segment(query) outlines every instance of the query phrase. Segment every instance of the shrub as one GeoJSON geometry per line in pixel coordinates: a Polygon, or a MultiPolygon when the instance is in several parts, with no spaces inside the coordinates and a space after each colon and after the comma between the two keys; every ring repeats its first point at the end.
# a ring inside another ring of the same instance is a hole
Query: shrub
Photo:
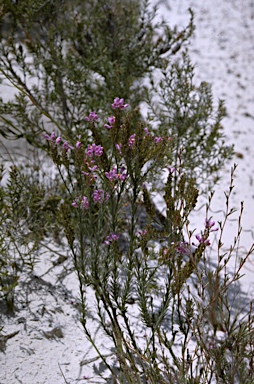
{"type": "MultiPolygon", "coordinates": [[[[133,116],[135,112],[126,112],[129,105],[117,97],[112,105],[114,116],[105,116],[103,120],[109,123],[101,127],[97,113],[91,112],[86,118],[90,139],[88,146],[84,145],[80,136],[74,146],[53,134],[46,136],[55,162],[67,189],[68,197],[60,208],[62,223],[72,256],[79,283],[81,320],[86,336],[94,348],[103,365],[94,372],[101,375],[103,370],[108,370],[116,383],[240,383],[253,381],[252,359],[253,341],[253,323],[252,306],[237,310],[232,305],[232,286],[236,288],[242,267],[253,251],[253,247],[243,259],[239,260],[235,272],[230,272],[230,261],[234,254],[240,233],[240,227],[234,244],[228,253],[222,251],[222,236],[225,223],[215,224],[208,211],[201,234],[197,234],[193,242],[194,233],[189,230],[189,215],[196,205],[198,193],[194,183],[180,166],[175,169],[168,167],[168,154],[174,150],[174,137],[157,137],[133,116]],[[163,189],[166,212],[165,217],[157,211],[150,194],[151,178],[161,174],[163,170],[167,170],[167,180],[163,189]],[[90,315],[98,324],[99,328],[111,346],[111,353],[106,355],[100,348],[89,326],[90,315]],[[209,259],[207,251],[212,233],[220,231],[217,252],[217,261],[209,259]],[[94,295],[95,307],[88,307],[87,295],[94,295]],[[184,240],[184,232],[188,234],[188,238],[184,240]]],[[[227,211],[225,221],[233,212],[227,211]]],[[[228,207],[230,192],[226,195],[228,207]]]]}

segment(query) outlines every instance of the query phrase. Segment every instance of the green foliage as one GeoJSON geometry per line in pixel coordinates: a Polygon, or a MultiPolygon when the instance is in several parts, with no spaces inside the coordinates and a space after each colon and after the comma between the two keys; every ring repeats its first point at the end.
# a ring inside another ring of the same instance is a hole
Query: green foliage
{"type": "Polygon", "coordinates": [[[14,101],[7,104],[3,103],[0,110],[3,115],[1,133],[7,137],[18,137],[22,135],[34,144],[40,145],[41,133],[48,131],[48,124],[52,123],[54,128],[65,134],[67,138],[73,138],[84,129],[83,117],[86,112],[95,108],[102,111],[117,94],[127,98],[135,106],[144,98],[144,87],[141,87],[141,82],[147,74],[160,65],[162,54],[171,54],[175,44],[181,46],[190,35],[193,29],[192,22],[180,36],[164,23],[154,23],[155,10],[148,12],[148,3],[135,0],[69,1],[40,2],[27,0],[18,5],[6,0],[2,4],[2,36],[0,46],[0,68],[3,78],[8,79],[21,93],[14,101]],[[17,117],[23,114],[27,117],[23,120],[17,117]],[[12,115],[11,120],[5,116],[12,115]]]}
{"type": "Polygon", "coordinates": [[[177,62],[172,63],[165,60],[165,67],[162,71],[162,78],[159,84],[155,83],[153,78],[151,78],[151,88],[147,93],[147,101],[150,108],[149,117],[161,135],[166,133],[174,138],[174,147],[171,166],[176,168],[180,165],[184,168],[189,178],[195,179],[196,184],[205,186],[208,188],[218,181],[218,173],[225,161],[231,157],[233,153],[233,147],[225,145],[225,140],[223,132],[222,120],[226,115],[226,111],[224,106],[224,102],[220,100],[216,111],[214,108],[214,103],[210,85],[203,81],[198,87],[194,80],[194,67],[191,62],[186,50],[177,62]],[[155,104],[152,99],[159,96],[159,102],[155,104]]]}
{"type": "MultiPolygon", "coordinates": [[[[53,194],[50,195],[49,188],[46,193],[45,185],[39,182],[35,173],[29,175],[26,170],[22,172],[17,166],[11,166],[7,180],[1,183],[0,188],[0,226],[1,230],[0,241],[0,298],[4,298],[10,310],[14,310],[14,290],[18,283],[20,274],[25,270],[32,272],[35,264],[38,259],[38,253],[41,241],[47,236],[53,236],[56,241],[59,236],[59,226],[56,221],[56,215],[59,199],[53,194]]],[[[1,180],[3,180],[4,174],[4,168],[2,164],[1,169],[1,180]]]]}

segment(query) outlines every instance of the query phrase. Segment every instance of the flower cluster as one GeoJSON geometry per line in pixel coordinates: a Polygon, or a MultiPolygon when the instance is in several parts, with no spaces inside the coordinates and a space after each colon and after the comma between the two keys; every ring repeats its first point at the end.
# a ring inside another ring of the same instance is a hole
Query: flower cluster
{"type": "MultiPolygon", "coordinates": [[[[210,219],[205,219],[205,224],[204,222],[205,228],[205,233],[200,235],[197,235],[195,236],[199,243],[200,244],[204,244],[205,246],[209,246],[211,245],[210,241],[208,237],[210,232],[213,232],[218,231],[218,226],[217,228],[213,228],[215,224],[215,222],[210,219]]],[[[194,243],[193,245],[195,245],[194,243]]]]}
{"type": "Polygon", "coordinates": [[[52,132],[51,135],[46,134],[45,136],[44,136],[46,140],[54,142],[57,144],[59,144],[61,141],[62,140],[61,137],[56,137],[56,136],[55,132],[52,132]]]}
{"type": "MultiPolygon", "coordinates": [[[[55,145],[59,145],[62,141],[62,139],[59,135],[58,138],[54,132],[52,132],[51,135],[46,134],[44,137],[45,137],[45,139],[55,144],[55,145]]],[[[67,141],[65,141],[62,146],[62,149],[66,151],[67,152],[69,150],[73,150],[74,148],[74,147],[70,145],[67,141]]]]}
{"type": "Polygon", "coordinates": [[[86,168],[86,170],[81,171],[81,174],[84,176],[88,177],[89,184],[98,178],[95,172],[98,168],[99,167],[95,164],[95,160],[92,160],[90,161],[86,159],[84,159],[84,163],[86,168]]]}
{"type": "Polygon", "coordinates": [[[197,240],[198,240],[200,244],[204,244],[206,246],[210,246],[211,244],[209,239],[204,237],[204,236],[197,235],[195,236],[197,240]]]}
{"type": "Polygon", "coordinates": [[[98,189],[93,192],[93,201],[98,203],[102,203],[107,201],[109,198],[109,193],[106,193],[106,196],[103,190],[102,189],[98,189]]]}
{"type": "Polygon", "coordinates": [[[179,254],[186,255],[190,255],[192,253],[191,249],[190,244],[185,241],[179,241],[176,246],[176,250],[179,254]]]}
{"type": "Polygon", "coordinates": [[[89,209],[89,202],[87,197],[85,196],[81,197],[79,197],[75,199],[72,203],[72,206],[75,208],[89,209]]]}
{"type": "Polygon", "coordinates": [[[121,109],[121,110],[125,109],[129,106],[128,104],[124,104],[124,100],[122,97],[121,99],[118,97],[114,99],[114,103],[111,105],[113,109],[121,109]]]}
{"type": "Polygon", "coordinates": [[[125,167],[121,167],[119,172],[118,172],[116,167],[113,167],[109,172],[105,172],[105,175],[109,181],[113,181],[118,179],[122,181],[123,181],[127,178],[128,174],[125,171],[125,167]]]}
{"type": "Polygon", "coordinates": [[[109,245],[113,242],[118,240],[118,239],[120,235],[115,233],[111,233],[108,237],[107,235],[105,242],[104,240],[104,244],[109,245]]]}
{"type": "MultiPolygon", "coordinates": [[[[109,198],[109,194],[104,192],[102,189],[96,189],[95,191],[94,189],[92,196],[93,202],[97,203],[101,203],[106,202],[109,198]]],[[[81,197],[77,197],[72,203],[72,205],[74,208],[89,209],[89,201],[87,197],[85,196],[81,197]]]]}
{"type": "Polygon", "coordinates": [[[85,120],[87,121],[94,122],[98,119],[98,115],[94,112],[90,112],[89,115],[90,116],[85,116],[85,120]]]}
{"type": "Polygon", "coordinates": [[[91,144],[93,145],[88,145],[87,151],[86,155],[90,157],[95,156],[101,156],[103,153],[103,147],[100,145],[97,146],[96,144],[91,144]]]}
{"type": "Polygon", "coordinates": [[[67,152],[69,150],[73,150],[74,148],[74,147],[70,145],[67,141],[65,141],[62,146],[63,149],[67,152]]]}
{"type": "MultiPolygon", "coordinates": [[[[146,128],[145,126],[144,131],[146,135],[147,136],[148,136],[152,137],[154,141],[156,144],[164,140],[165,138],[160,136],[158,137],[153,136],[149,131],[147,127],[146,128]]],[[[168,137],[167,140],[171,140],[171,137],[168,137]]]]}

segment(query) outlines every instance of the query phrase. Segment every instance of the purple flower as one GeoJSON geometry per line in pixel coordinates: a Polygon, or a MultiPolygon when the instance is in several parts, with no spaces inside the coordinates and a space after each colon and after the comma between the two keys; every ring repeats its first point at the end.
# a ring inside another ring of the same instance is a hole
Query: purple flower
{"type": "Polygon", "coordinates": [[[79,207],[83,209],[88,209],[89,207],[89,202],[86,196],[81,197],[83,198],[80,197],[76,198],[72,203],[71,205],[75,208],[79,208],[79,207]]]}
{"type": "Polygon", "coordinates": [[[88,209],[89,207],[89,202],[87,197],[85,196],[83,196],[81,202],[81,207],[84,209],[88,209]]]}
{"type": "Polygon", "coordinates": [[[70,145],[69,144],[66,140],[62,146],[63,149],[67,152],[68,150],[72,150],[75,148],[70,145]]]}
{"type": "Polygon", "coordinates": [[[118,175],[117,170],[114,166],[112,169],[113,170],[108,171],[110,172],[105,172],[105,176],[111,181],[118,179],[118,175]]]}
{"type": "Polygon", "coordinates": [[[109,172],[105,172],[105,176],[110,180],[108,181],[113,181],[118,179],[122,181],[124,181],[127,177],[128,176],[126,172],[125,174],[125,167],[121,167],[120,172],[117,172],[117,171],[116,167],[113,167],[109,172]]]}
{"type": "Polygon", "coordinates": [[[144,130],[146,135],[149,135],[150,134],[147,127],[145,127],[144,130]]]}
{"type": "Polygon", "coordinates": [[[95,156],[101,156],[103,153],[103,147],[100,145],[96,146],[96,144],[91,144],[93,145],[88,145],[87,152],[87,156],[89,156],[90,157],[94,155],[95,156]]]}
{"type": "Polygon", "coordinates": [[[75,208],[78,208],[78,205],[76,200],[74,200],[71,205],[75,208]]]}
{"type": "Polygon", "coordinates": [[[181,254],[186,255],[184,254],[189,254],[191,253],[190,246],[187,242],[181,241],[177,244],[176,248],[177,252],[179,252],[181,254]]]}
{"type": "Polygon", "coordinates": [[[174,167],[170,167],[169,165],[168,170],[170,174],[172,174],[176,172],[176,168],[174,167]]]}
{"type": "Polygon", "coordinates": [[[104,240],[104,244],[109,245],[110,245],[111,242],[116,241],[117,241],[120,235],[115,233],[111,233],[108,237],[107,235],[105,242],[104,240]]]}
{"type": "Polygon", "coordinates": [[[140,230],[138,231],[138,235],[141,236],[141,237],[146,235],[148,231],[146,229],[144,230],[140,230]]]}
{"type": "Polygon", "coordinates": [[[63,140],[62,139],[61,137],[57,137],[55,141],[56,145],[61,144],[59,143],[63,140]]]}
{"type": "Polygon", "coordinates": [[[213,221],[210,220],[212,219],[205,219],[205,228],[210,230],[210,232],[218,231],[219,228],[217,227],[218,228],[213,228],[212,230],[212,228],[215,224],[215,222],[213,221]]]}
{"type": "Polygon", "coordinates": [[[118,97],[114,99],[114,103],[111,105],[113,109],[118,109],[118,108],[122,110],[128,107],[129,106],[128,104],[124,104],[124,100],[122,97],[121,99],[118,97]]]}
{"type": "Polygon", "coordinates": [[[116,119],[115,116],[110,116],[108,119],[108,123],[110,124],[105,124],[104,127],[108,129],[112,129],[112,125],[114,124],[116,119]]]}
{"type": "Polygon", "coordinates": [[[88,121],[96,121],[98,118],[98,114],[97,116],[96,112],[91,112],[90,111],[89,116],[85,116],[85,120],[88,121]]]}
{"type": "Polygon", "coordinates": [[[124,181],[127,177],[128,176],[126,172],[125,174],[125,168],[123,165],[120,169],[120,173],[118,173],[118,178],[122,181],[124,181]]]}
{"type": "Polygon", "coordinates": [[[92,167],[88,167],[89,171],[92,172],[96,171],[98,167],[97,165],[96,165],[92,167]]]}
{"type": "Polygon", "coordinates": [[[162,137],[156,137],[155,136],[154,141],[156,144],[164,140],[163,139],[162,137]]]}
{"type": "Polygon", "coordinates": [[[122,144],[121,143],[119,144],[115,144],[115,146],[119,153],[122,154],[121,147],[122,149],[122,144]]]}
{"type": "Polygon", "coordinates": [[[47,134],[44,136],[46,140],[51,141],[55,141],[56,140],[56,136],[54,132],[52,132],[50,136],[47,134]]]}
{"type": "Polygon", "coordinates": [[[108,119],[108,123],[112,125],[114,124],[116,119],[115,116],[110,116],[108,119]]]}
{"type": "Polygon", "coordinates": [[[209,239],[205,239],[203,236],[197,235],[195,236],[197,240],[198,240],[200,244],[203,244],[207,246],[210,246],[211,244],[209,239]]]}
{"type": "Polygon", "coordinates": [[[81,146],[83,144],[79,141],[77,141],[76,143],[76,147],[78,150],[81,146]]]}
{"type": "Polygon", "coordinates": [[[133,147],[135,143],[136,138],[136,134],[134,134],[130,136],[128,141],[128,145],[130,148],[134,148],[133,147]]]}
{"type": "Polygon", "coordinates": [[[56,137],[56,135],[53,131],[51,134],[51,135],[46,134],[45,136],[44,136],[46,140],[54,142],[58,145],[61,142],[62,138],[60,137],[56,137]]]}
{"type": "Polygon", "coordinates": [[[93,192],[93,201],[95,202],[102,203],[103,201],[107,201],[109,197],[109,194],[106,194],[105,198],[104,195],[104,191],[102,189],[98,189],[93,192]]]}

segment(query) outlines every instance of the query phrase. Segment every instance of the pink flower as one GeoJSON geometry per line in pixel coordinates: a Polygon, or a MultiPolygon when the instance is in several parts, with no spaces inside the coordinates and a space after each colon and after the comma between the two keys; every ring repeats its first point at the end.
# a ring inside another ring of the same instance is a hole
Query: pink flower
{"type": "Polygon", "coordinates": [[[203,236],[197,235],[195,236],[197,240],[198,240],[200,244],[203,244],[207,246],[210,246],[211,244],[209,239],[205,239],[203,236]]]}
{"type": "Polygon", "coordinates": [[[89,207],[89,202],[87,197],[85,196],[83,196],[81,202],[81,207],[84,209],[88,209],[89,207]]]}
{"type": "Polygon", "coordinates": [[[61,144],[59,143],[63,140],[62,139],[61,137],[57,137],[55,141],[56,145],[61,144]]]}
{"type": "Polygon", "coordinates": [[[75,208],[79,208],[79,207],[83,209],[88,209],[89,207],[89,202],[86,196],[81,197],[83,198],[80,197],[76,198],[72,203],[71,205],[75,208]]]}
{"type": "Polygon", "coordinates": [[[218,228],[213,228],[212,230],[212,228],[215,224],[215,222],[213,221],[210,220],[212,219],[205,219],[205,228],[210,230],[210,232],[218,231],[219,228],[217,227],[218,228]]]}
{"type": "Polygon", "coordinates": [[[111,181],[118,179],[118,175],[117,170],[114,166],[112,169],[113,170],[108,171],[110,172],[105,172],[105,176],[111,181]]]}
{"type": "Polygon", "coordinates": [[[71,205],[75,208],[78,208],[78,205],[76,200],[74,200],[71,205]]]}
{"type": "Polygon", "coordinates": [[[52,132],[50,136],[47,134],[44,136],[46,140],[51,141],[55,141],[56,140],[56,136],[54,132],[52,132]]]}
{"type": "Polygon", "coordinates": [[[103,152],[103,147],[100,145],[96,146],[96,144],[91,144],[93,145],[88,145],[87,152],[87,156],[91,157],[91,156],[95,155],[93,156],[101,156],[103,152]]]}
{"type": "Polygon", "coordinates": [[[46,134],[45,136],[44,136],[46,140],[54,142],[58,145],[61,142],[62,138],[60,137],[56,137],[56,135],[53,131],[51,134],[51,135],[46,134]]]}
{"type": "Polygon", "coordinates": [[[120,172],[117,172],[117,171],[116,167],[113,167],[109,172],[105,172],[105,176],[110,180],[108,181],[113,181],[118,179],[122,181],[124,181],[128,176],[126,172],[125,174],[125,167],[121,167],[120,172]]]}
{"type": "Polygon", "coordinates": [[[111,233],[108,237],[107,235],[105,242],[104,240],[104,244],[109,245],[110,245],[111,242],[116,241],[117,241],[120,235],[115,233],[111,233]]]}
{"type": "Polygon", "coordinates": [[[141,236],[141,237],[146,235],[147,234],[147,230],[146,229],[144,230],[140,230],[138,231],[138,235],[141,236]]]}
{"type": "Polygon", "coordinates": [[[114,99],[114,103],[111,105],[113,109],[120,109],[122,110],[128,107],[129,106],[128,104],[124,104],[124,100],[122,97],[121,99],[117,97],[117,98],[114,99]]]}
{"type": "Polygon", "coordinates": [[[176,172],[176,168],[174,167],[168,167],[168,170],[170,174],[172,174],[176,172]]]}
{"type": "Polygon", "coordinates": [[[181,241],[177,244],[176,248],[177,252],[184,255],[186,254],[190,254],[191,252],[190,246],[187,242],[183,241],[181,241]]]}
{"type": "Polygon", "coordinates": [[[108,119],[108,123],[112,125],[114,124],[116,119],[115,116],[110,116],[108,119]]]}
{"type": "Polygon", "coordinates": [[[66,140],[62,146],[63,149],[67,152],[68,150],[72,150],[75,148],[70,145],[69,144],[66,140]]]}
{"type": "Polygon", "coordinates": [[[96,171],[98,167],[99,166],[94,165],[96,166],[90,167],[88,167],[89,171],[92,172],[96,171]]]}
{"type": "Polygon", "coordinates": [[[88,121],[96,121],[98,118],[98,114],[97,116],[96,112],[91,112],[90,111],[89,116],[85,116],[85,120],[88,121]]]}
{"type": "Polygon", "coordinates": [[[108,119],[108,123],[110,124],[105,124],[104,127],[108,129],[112,129],[112,126],[115,122],[115,116],[110,116],[108,119]]]}
{"type": "Polygon", "coordinates": [[[124,181],[128,176],[127,172],[126,174],[125,171],[125,167],[122,166],[120,169],[120,173],[118,173],[118,178],[122,181],[124,181]]]}
{"type": "Polygon", "coordinates": [[[133,147],[135,143],[136,138],[136,134],[134,134],[130,136],[128,141],[128,145],[130,148],[134,148],[133,147]]]}
{"type": "Polygon", "coordinates": [[[163,139],[162,137],[156,137],[155,136],[154,141],[156,144],[164,140],[163,139]]]}
{"type": "Polygon", "coordinates": [[[119,153],[122,154],[121,147],[122,149],[122,144],[121,143],[119,144],[115,144],[115,146],[119,153]]]}
{"type": "Polygon", "coordinates": [[[100,189],[96,190],[93,193],[93,198],[94,202],[103,202],[104,198],[104,191],[100,189]]]}

